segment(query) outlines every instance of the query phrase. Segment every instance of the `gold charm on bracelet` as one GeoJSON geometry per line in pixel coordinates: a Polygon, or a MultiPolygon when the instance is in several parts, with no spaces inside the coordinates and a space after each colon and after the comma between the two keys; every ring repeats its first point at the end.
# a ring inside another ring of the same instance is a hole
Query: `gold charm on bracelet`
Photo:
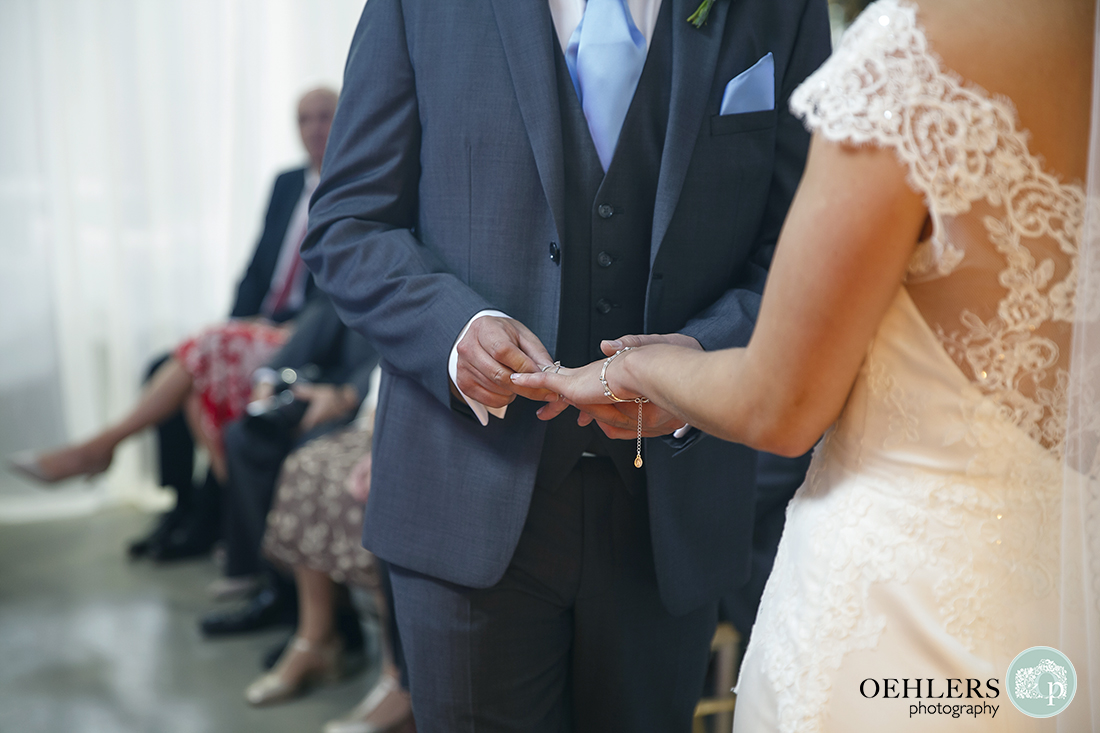
{"type": "Polygon", "coordinates": [[[605,396],[613,402],[619,403],[634,401],[638,406],[636,457],[634,461],[634,466],[640,469],[643,465],[643,460],[641,455],[642,433],[643,405],[649,402],[648,398],[638,396],[632,399],[626,399],[620,398],[611,390],[606,378],[606,373],[609,365],[619,355],[635,347],[624,347],[605,360],[599,376],[600,381],[603,387],[605,396]]]}

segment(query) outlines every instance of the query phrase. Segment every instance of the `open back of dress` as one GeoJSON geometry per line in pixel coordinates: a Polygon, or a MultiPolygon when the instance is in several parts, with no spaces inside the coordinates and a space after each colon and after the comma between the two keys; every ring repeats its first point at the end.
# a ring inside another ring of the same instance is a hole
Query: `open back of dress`
{"type": "Polygon", "coordinates": [[[808,125],[830,140],[892,148],[908,167],[910,184],[925,197],[932,220],[933,235],[919,246],[910,265],[906,288],[930,327],[967,378],[1002,405],[1006,415],[1042,445],[1060,453],[1065,429],[1065,395],[1077,278],[1076,257],[1084,215],[1084,187],[1063,182],[1043,168],[1041,160],[1030,151],[1011,100],[992,95],[943,68],[918,23],[913,5],[887,0],[875,5],[852,27],[832,59],[792,97],[792,107],[804,116],[808,125]]]}

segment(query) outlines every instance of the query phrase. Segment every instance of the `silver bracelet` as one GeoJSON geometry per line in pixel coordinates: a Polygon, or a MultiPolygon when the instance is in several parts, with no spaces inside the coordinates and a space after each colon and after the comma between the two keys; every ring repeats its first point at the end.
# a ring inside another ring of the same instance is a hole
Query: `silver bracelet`
{"type": "Polygon", "coordinates": [[[635,347],[624,347],[613,354],[604,361],[599,378],[603,387],[605,396],[615,403],[632,402],[636,403],[638,407],[637,430],[636,457],[634,462],[635,468],[641,468],[643,464],[641,453],[643,406],[649,399],[641,396],[630,399],[620,398],[613,393],[606,379],[606,373],[609,365],[619,355],[635,347]]]}
{"type": "Polygon", "coordinates": [[[606,373],[609,366],[613,360],[621,354],[633,349],[635,347],[623,347],[610,356],[606,358],[603,364],[599,378],[603,388],[605,396],[609,398],[612,402],[620,403],[625,402],[635,402],[640,404],[648,401],[647,398],[641,397],[626,399],[620,398],[613,393],[606,379],[606,373]]]}

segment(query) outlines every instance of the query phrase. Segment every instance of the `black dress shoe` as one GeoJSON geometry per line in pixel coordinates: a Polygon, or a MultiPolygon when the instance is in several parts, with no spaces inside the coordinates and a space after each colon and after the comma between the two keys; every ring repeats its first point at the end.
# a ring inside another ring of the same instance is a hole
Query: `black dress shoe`
{"type": "Polygon", "coordinates": [[[145,536],[132,541],[128,546],[128,555],[133,559],[138,559],[150,554],[155,548],[166,540],[180,524],[183,514],[174,509],[161,515],[152,531],[145,536]]]}
{"type": "Polygon", "coordinates": [[[204,557],[210,553],[216,540],[216,535],[211,532],[201,532],[194,528],[184,527],[170,533],[159,542],[152,544],[148,551],[149,558],[157,562],[167,562],[204,557]]]}
{"type": "Polygon", "coordinates": [[[220,636],[250,632],[278,625],[291,625],[296,623],[296,604],[270,588],[263,588],[243,607],[231,610],[207,612],[200,620],[200,629],[206,636],[220,636]]]}
{"type": "Polygon", "coordinates": [[[367,648],[367,641],[363,631],[361,622],[358,614],[354,607],[350,605],[338,606],[335,615],[335,629],[344,642],[345,654],[350,655],[356,654],[365,656],[367,648]]]}

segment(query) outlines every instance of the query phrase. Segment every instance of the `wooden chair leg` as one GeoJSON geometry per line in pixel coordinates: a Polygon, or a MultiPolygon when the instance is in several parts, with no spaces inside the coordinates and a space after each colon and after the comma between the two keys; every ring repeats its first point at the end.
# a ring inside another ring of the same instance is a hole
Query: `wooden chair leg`
{"type": "Polygon", "coordinates": [[[716,716],[716,730],[724,732],[732,728],[732,715],[737,700],[730,690],[736,680],[740,661],[738,655],[740,636],[734,627],[726,622],[718,625],[711,646],[712,652],[715,656],[715,697],[703,697],[697,705],[693,722],[693,733],[707,733],[706,717],[716,716]]]}

